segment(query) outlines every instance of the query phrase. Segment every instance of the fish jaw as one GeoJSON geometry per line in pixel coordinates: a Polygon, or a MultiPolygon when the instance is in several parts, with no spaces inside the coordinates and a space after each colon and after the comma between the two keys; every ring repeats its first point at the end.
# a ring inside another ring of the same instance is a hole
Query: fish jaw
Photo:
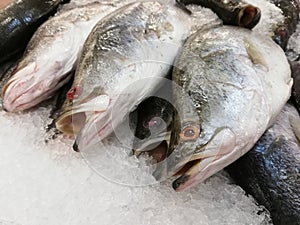
{"type": "Polygon", "coordinates": [[[240,150],[241,146],[237,142],[235,133],[229,128],[225,128],[220,131],[203,147],[197,148],[197,146],[193,152],[190,151],[190,155],[187,155],[183,161],[181,157],[177,157],[178,153],[182,151],[182,147],[186,145],[178,145],[170,156],[167,160],[167,166],[168,176],[176,175],[180,175],[173,183],[172,185],[175,191],[179,192],[187,189],[203,181],[214,174],[221,170],[241,156],[243,154],[240,150]]]}
{"type": "Polygon", "coordinates": [[[250,29],[254,28],[259,22],[261,17],[261,13],[260,9],[252,5],[248,5],[241,9],[241,10],[238,15],[238,19],[237,24],[242,27],[244,27],[250,29]]]}
{"type": "Polygon", "coordinates": [[[94,115],[99,115],[100,112],[105,112],[110,104],[110,100],[109,96],[105,95],[99,95],[99,96],[84,103],[78,104],[77,105],[71,102],[71,106],[67,107],[65,111],[59,117],[55,123],[57,129],[65,134],[71,135],[78,134],[83,127],[85,126],[86,120],[94,115]]]}
{"type": "MultiPolygon", "coordinates": [[[[90,147],[100,142],[111,133],[112,133],[114,128],[113,127],[111,115],[110,110],[106,110],[108,111],[100,112],[90,112],[90,113],[87,120],[85,124],[80,131],[76,138],[73,148],[75,151],[79,151],[83,152],[84,151],[90,147]]],[[[119,118],[114,117],[114,121],[119,124],[121,120],[121,115],[119,118]]]]}
{"type": "Polygon", "coordinates": [[[57,62],[49,63],[46,65],[38,65],[38,62],[32,62],[28,64],[20,69],[17,68],[12,76],[5,85],[2,90],[3,102],[3,106],[6,111],[12,112],[16,112],[28,109],[45,100],[53,96],[56,90],[57,90],[67,82],[70,78],[67,73],[65,76],[64,73],[65,69],[60,62],[56,61],[57,62]]]}

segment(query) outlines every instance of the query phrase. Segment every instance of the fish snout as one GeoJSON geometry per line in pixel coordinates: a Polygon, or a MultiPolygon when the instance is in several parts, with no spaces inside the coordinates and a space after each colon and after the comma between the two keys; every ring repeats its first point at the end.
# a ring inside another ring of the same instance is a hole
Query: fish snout
{"type": "Polygon", "coordinates": [[[243,8],[242,8],[238,14],[238,18],[237,16],[239,26],[244,27],[250,29],[254,28],[259,22],[261,17],[261,12],[259,8],[252,5],[248,5],[243,8]]]}
{"type": "Polygon", "coordinates": [[[200,146],[196,146],[197,141],[193,142],[178,143],[174,148],[173,152],[169,155],[164,166],[158,168],[154,175],[158,180],[163,176],[172,177],[170,176],[178,177],[174,180],[172,185],[175,191],[182,191],[198,183],[203,181],[217,172],[241,156],[241,152],[237,150],[236,135],[230,128],[223,128],[216,131],[214,135],[208,140],[208,142],[200,146]]]}

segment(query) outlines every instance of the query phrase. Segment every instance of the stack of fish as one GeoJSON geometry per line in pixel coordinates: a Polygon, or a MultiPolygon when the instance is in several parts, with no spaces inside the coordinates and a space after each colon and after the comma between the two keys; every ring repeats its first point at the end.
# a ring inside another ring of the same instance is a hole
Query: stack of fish
{"type": "Polygon", "coordinates": [[[65,98],[63,103],[58,97],[60,107],[55,123],[57,130],[68,135],[76,135],[74,150],[82,151],[102,141],[128,118],[136,137],[133,144],[133,151],[136,156],[147,154],[159,163],[153,174],[157,180],[167,177],[175,177],[173,188],[177,191],[181,191],[203,181],[235,161],[229,170],[233,177],[251,194],[270,211],[276,224],[300,224],[300,202],[294,204],[291,213],[280,213],[287,208],[286,195],[300,198],[299,159],[299,115],[290,104],[285,106],[292,92],[294,104],[299,108],[299,62],[288,62],[284,52],[289,37],[295,29],[299,14],[299,0],[272,1],[281,8],[285,19],[274,26],[274,32],[271,38],[250,30],[260,22],[261,10],[257,7],[242,1],[208,0],[179,0],[175,2],[145,1],[128,3],[112,2],[94,2],[80,5],[70,4],[46,20],[63,1],[34,1],[24,0],[15,2],[0,10],[0,29],[4,34],[0,46],[1,80],[3,109],[12,113],[27,110],[52,97],[60,90],[65,98]],[[287,169],[284,173],[285,178],[274,178],[275,167],[260,167],[271,162],[287,169]],[[278,179],[282,181],[278,187],[281,191],[273,195],[278,179]],[[269,175],[270,187],[260,180],[269,175]],[[166,100],[162,90],[166,90],[171,97],[166,100]],[[275,129],[285,129],[286,135],[275,129]],[[194,9],[190,4],[202,5],[194,9]],[[278,219],[280,214],[289,218],[278,219]],[[294,112],[291,120],[289,111],[294,112]],[[282,207],[277,205],[278,201],[282,202],[282,207]],[[20,54],[27,44],[25,52],[20,54]],[[287,122],[289,126],[280,125],[287,122]]]}

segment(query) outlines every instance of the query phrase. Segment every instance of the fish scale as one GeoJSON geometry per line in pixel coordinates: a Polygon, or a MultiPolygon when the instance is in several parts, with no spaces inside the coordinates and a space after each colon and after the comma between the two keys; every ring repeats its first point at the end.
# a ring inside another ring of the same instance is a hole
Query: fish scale
{"type": "Polygon", "coordinates": [[[241,28],[226,26],[204,30],[200,30],[188,38],[176,60],[173,75],[173,81],[182,87],[182,91],[174,91],[175,107],[179,113],[174,113],[172,134],[169,147],[171,152],[165,162],[159,166],[154,174],[158,181],[161,177],[172,176],[184,168],[182,173],[173,183],[173,188],[177,191],[182,191],[204,180],[240,157],[250,149],[264,132],[274,121],[283,106],[289,98],[292,84],[291,73],[288,62],[282,49],[268,37],[261,36],[255,32],[241,28]],[[274,59],[269,56],[271,49],[274,59]],[[199,93],[199,86],[204,90],[199,93]],[[194,105],[200,106],[195,109],[194,105]]]}
{"type": "Polygon", "coordinates": [[[70,72],[76,68],[77,60],[81,52],[83,44],[89,33],[97,22],[106,15],[115,10],[115,6],[108,4],[103,4],[98,2],[94,2],[66,10],[59,13],[47,21],[39,28],[30,41],[23,56],[11,78],[6,84],[2,90],[3,96],[3,106],[7,111],[14,112],[25,110],[30,108],[36,105],[54,95],[57,90],[70,80],[70,72]]]}
{"type": "Polygon", "coordinates": [[[82,86],[83,93],[71,103],[65,103],[72,105],[66,108],[56,123],[58,128],[65,133],[77,134],[81,127],[76,126],[76,118],[78,114],[92,114],[93,119],[87,121],[97,121],[93,124],[88,122],[77,139],[79,146],[85,146],[94,139],[97,141],[104,137],[112,131],[112,122],[116,125],[121,121],[123,116],[127,114],[152,92],[159,87],[160,80],[150,78],[160,78],[165,77],[170,69],[177,53],[185,38],[197,27],[205,26],[209,20],[212,26],[219,22],[214,15],[212,18],[206,18],[202,15],[203,24],[199,23],[197,15],[190,16],[185,12],[172,3],[168,5],[158,2],[146,2],[135,3],[129,4],[121,8],[98,23],[87,40],[78,66],[76,72],[74,86],[82,86]],[[119,96],[127,96],[126,103],[116,107],[114,103],[119,96]],[[117,107],[120,114],[114,115],[113,120],[109,116],[117,107]],[[125,88],[136,82],[141,82],[130,90],[125,88]],[[98,134],[92,133],[91,130],[97,126],[98,134]],[[143,83],[141,80],[146,78],[149,81],[143,83]],[[73,124],[69,122],[73,120],[73,124]]]}

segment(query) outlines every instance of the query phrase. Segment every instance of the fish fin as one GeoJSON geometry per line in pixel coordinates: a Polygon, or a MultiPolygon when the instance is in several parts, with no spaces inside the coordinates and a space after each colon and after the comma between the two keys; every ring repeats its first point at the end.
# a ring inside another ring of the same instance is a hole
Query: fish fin
{"type": "Polygon", "coordinates": [[[264,59],[261,52],[256,48],[254,44],[251,43],[248,39],[244,38],[244,43],[247,53],[251,60],[253,64],[258,65],[264,66],[263,67],[268,73],[269,69],[267,62],[264,59]]]}
{"type": "Polygon", "coordinates": [[[291,115],[289,118],[290,125],[292,129],[294,134],[300,144],[300,121],[298,117],[296,116],[291,115]]]}

